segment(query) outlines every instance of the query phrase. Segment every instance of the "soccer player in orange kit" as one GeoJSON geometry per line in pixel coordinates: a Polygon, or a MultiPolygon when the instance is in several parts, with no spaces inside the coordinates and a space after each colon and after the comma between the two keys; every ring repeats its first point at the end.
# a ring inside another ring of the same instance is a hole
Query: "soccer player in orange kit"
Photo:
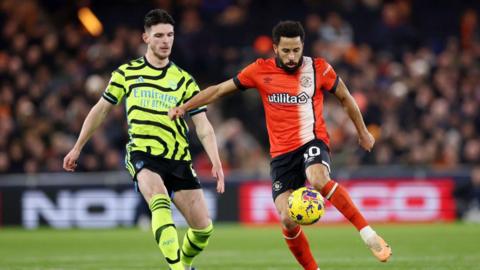
{"type": "Polygon", "coordinates": [[[275,58],[259,59],[242,70],[237,76],[222,83],[206,88],[186,103],[169,111],[169,118],[174,119],[182,116],[191,109],[208,104],[233,91],[254,88],[259,91],[264,106],[270,143],[272,188],[273,199],[281,220],[284,237],[290,250],[300,264],[307,270],[318,270],[318,266],[312,255],[307,239],[300,226],[290,219],[288,213],[288,198],[292,191],[305,185],[305,179],[338,209],[358,230],[362,239],[379,261],[386,262],[392,254],[390,246],[373,230],[355,205],[346,189],[330,178],[330,165],[329,138],[322,114],[323,108],[323,94],[327,92],[335,95],[341,103],[357,130],[359,145],[370,152],[374,144],[374,139],[367,129],[357,105],[347,88],[330,64],[321,58],[312,58],[303,55],[304,39],[305,34],[301,23],[292,21],[282,21],[275,26],[272,33],[275,58]]]}

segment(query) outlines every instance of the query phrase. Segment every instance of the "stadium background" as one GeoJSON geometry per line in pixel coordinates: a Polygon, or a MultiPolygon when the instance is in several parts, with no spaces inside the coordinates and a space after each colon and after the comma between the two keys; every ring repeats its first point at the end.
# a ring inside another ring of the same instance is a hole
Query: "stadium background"
{"type": "MultiPolygon", "coordinates": [[[[379,223],[402,223],[397,236],[407,233],[428,234],[428,229],[416,224],[426,222],[443,234],[450,229],[432,223],[449,224],[456,221],[480,223],[480,24],[479,19],[480,1],[351,0],[326,1],[181,0],[121,1],[1,0],[0,5],[0,228],[14,226],[33,229],[42,226],[57,228],[104,228],[131,227],[142,222],[145,209],[132,189],[129,178],[123,167],[124,145],[127,139],[123,108],[117,107],[83,150],[77,174],[62,173],[62,159],[72,146],[90,107],[99,99],[113,69],[126,61],[143,55],[145,48],[141,40],[143,16],[151,8],[163,8],[171,12],[177,24],[172,60],[193,75],[202,87],[228,79],[257,57],[271,57],[270,30],[280,19],[301,20],[306,30],[305,54],[327,58],[346,83],[359,105],[367,124],[377,141],[374,150],[367,154],[357,145],[355,129],[334,97],[328,95],[325,102],[325,116],[332,141],[333,176],[349,188],[353,198],[370,220],[379,223]],[[101,29],[95,28],[95,20],[89,17],[81,23],[80,9],[99,18],[101,29]]],[[[205,186],[209,206],[215,221],[248,224],[271,224],[277,221],[270,194],[268,146],[261,103],[255,90],[230,96],[209,107],[208,115],[215,128],[226,173],[227,193],[221,196],[215,195],[209,173],[208,160],[195,136],[191,136],[194,165],[205,186]]],[[[22,231],[4,229],[0,234],[0,241],[20,239],[25,236],[22,231]]],[[[343,218],[332,208],[320,225],[342,222],[343,218]]],[[[329,226],[318,237],[338,236],[336,230],[329,226]]],[[[457,230],[479,236],[477,225],[457,230]]],[[[479,257],[474,255],[462,259],[478,265],[479,257]]],[[[10,250],[11,259],[22,253],[14,248],[10,250]]],[[[463,239],[456,230],[452,241],[463,239]]],[[[176,212],[176,222],[183,222],[176,212]]],[[[122,269],[114,264],[105,267],[122,269]]],[[[465,246],[459,245],[459,249],[470,250],[465,246]]],[[[339,231],[349,231],[341,226],[339,231]]],[[[132,232],[122,232],[118,237],[132,232]]]]}

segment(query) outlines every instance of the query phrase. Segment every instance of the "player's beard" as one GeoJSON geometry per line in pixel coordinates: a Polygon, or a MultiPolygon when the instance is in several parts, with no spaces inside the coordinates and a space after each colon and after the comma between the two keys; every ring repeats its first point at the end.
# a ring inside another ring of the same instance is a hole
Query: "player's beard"
{"type": "Polygon", "coordinates": [[[277,55],[276,59],[277,65],[288,73],[295,73],[302,64],[303,62],[303,55],[302,55],[299,60],[297,64],[295,66],[291,67],[287,66],[277,55]]]}
{"type": "Polygon", "coordinates": [[[169,52],[165,54],[160,52],[160,49],[158,49],[158,51],[153,48],[151,49],[154,55],[157,59],[162,60],[168,59],[171,53],[171,48],[169,52]]]}

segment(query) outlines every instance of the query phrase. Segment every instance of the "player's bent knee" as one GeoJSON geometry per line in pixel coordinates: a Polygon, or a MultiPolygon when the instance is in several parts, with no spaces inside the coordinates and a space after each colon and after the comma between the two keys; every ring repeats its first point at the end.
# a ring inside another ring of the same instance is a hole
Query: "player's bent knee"
{"type": "Polygon", "coordinates": [[[330,178],[322,178],[318,179],[314,179],[310,181],[311,184],[313,188],[317,190],[317,191],[321,191],[326,184],[328,183],[329,179],[330,178]]]}
{"type": "Polygon", "coordinates": [[[292,229],[296,227],[298,225],[289,217],[288,212],[285,212],[280,215],[280,220],[284,228],[285,227],[287,229],[292,229]]]}
{"type": "Polygon", "coordinates": [[[319,191],[330,181],[330,178],[328,170],[324,165],[320,164],[315,164],[317,165],[313,165],[307,169],[307,173],[308,179],[313,188],[314,188],[319,191]]]}
{"type": "Polygon", "coordinates": [[[159,175],[147,169],[142,169],[137,176],[137,181],[140,191],[148,203],[152,197],[156,194],[167,194],[168,192],[163,182],[163,181],[159,175]]]}

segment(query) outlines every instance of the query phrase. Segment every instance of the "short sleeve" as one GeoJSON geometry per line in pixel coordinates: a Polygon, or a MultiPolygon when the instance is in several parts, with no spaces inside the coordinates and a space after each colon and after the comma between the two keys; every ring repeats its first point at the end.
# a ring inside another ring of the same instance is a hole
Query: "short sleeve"
{"type": "Polygon", "coordinates": [[[123,71],[122,72],[119,68],[113,72],[110,80],[102,96],[103,96],[104,99],[113,104],[116,105],[120,104],[126,92],[125,86],[125,79],[123,71]]]}
{"type": "Polygon", "coordinates": [[[251,88],[256,88],[254,77],[257,72],[258,68],[258,64],[259,63],[256,62],[252,63],[246,67],[236,75],[233,79],[235,84],[237,88],[241,90],[245,90],[251,88]]]}
{"type": "MultiPolygon", "coordinates": [[[[187,77],[187,81],[185,85],[186,89],[186,92],[183,103],[187,102],[201,91],[198,85],[192,76],[188,75],[187,77]]],[[[187,112],[190,116],[192,116],[199,113],[207,111],[207,105],[196,108],[195,108],[187,112]]]]}
{"type": "Polygon", "coordinates": [[[316,76],[319,87],[323,90],[333,93],[336,91],[337,84],[339,79],[333,67],[327,62],[323,59],[315,59],[316,76]]]}

